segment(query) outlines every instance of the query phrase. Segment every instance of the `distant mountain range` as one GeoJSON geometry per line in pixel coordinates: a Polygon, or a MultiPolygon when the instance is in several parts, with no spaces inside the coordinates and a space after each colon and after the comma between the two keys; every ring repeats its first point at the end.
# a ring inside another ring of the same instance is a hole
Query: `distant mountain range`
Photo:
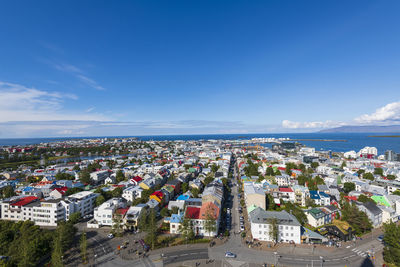
{"type": "Polygon", "coordinates": [[[329,129],[325,129],[318,132],[320,133],[400,133],[400,125],[392,125],[388,126],[343,126],[329,129]]]}

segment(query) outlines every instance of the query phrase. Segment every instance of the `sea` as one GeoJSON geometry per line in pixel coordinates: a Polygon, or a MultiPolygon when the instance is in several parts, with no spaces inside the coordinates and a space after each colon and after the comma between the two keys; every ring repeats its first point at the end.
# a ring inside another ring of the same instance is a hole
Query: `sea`
{"type": "Polygon", "coordinates": [[[134,137],[140,140],[147,141],[153,140],[155,141],[168,140],[172,141],[177,140],[207,140],[211,139],[216,140],[235,140],[257,138],[287,138],[300,140],[299,142],[309,147],[313,147],[317,150],[331,151],[336,152],[344,152],[352,150],[358,151],[367,146],[376,147],[379,154],[383,154],[386,150],[392,150],[400,154],[400,138],[396,137],[373,137],[376,136],[382,136],[399,135],[399,133],[281,133],[279,134],[216,134],[194,135],[174,135],[130,136],[117,136],[77,137],[38,138],[16,138],[0,139],[0,146],[26,145],[43,143],[61,141],[81,139],[100,138],[123,138],[134,137]]]}

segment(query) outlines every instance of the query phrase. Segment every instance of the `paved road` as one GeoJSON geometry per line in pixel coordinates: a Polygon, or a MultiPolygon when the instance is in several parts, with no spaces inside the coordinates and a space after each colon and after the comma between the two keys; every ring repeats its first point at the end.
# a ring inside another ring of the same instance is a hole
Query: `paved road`
{"type": "Polygon", "coordinates": [[[167,265],[173,263],[192,260],[203,259],[208,259],[209,257],[207,248],[203,248],[205,249],[200,249],[180,250],[176,251],[167,253],[165,253],[163,257],[163,261],[164,265],[167,265]]]}

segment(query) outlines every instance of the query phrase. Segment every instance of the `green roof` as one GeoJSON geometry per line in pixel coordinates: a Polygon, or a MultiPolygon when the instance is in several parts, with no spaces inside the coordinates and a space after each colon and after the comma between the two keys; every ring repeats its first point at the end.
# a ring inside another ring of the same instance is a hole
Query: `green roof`
{"type": "Polygon", "coordinates": [[[248,215],[250,213],[257,208],[257,206],[253,204],[254,205],[249,206],[247,209],[248,215]]]}
{"type": "Polygon", "coordinates": [[[377,204],[379,204],[383,205],[387,207],[391,207],[391,206],[387,199],[385,199],[387,198],[383,196],[379,196],[375,195],[371,197],[377,204]]]}

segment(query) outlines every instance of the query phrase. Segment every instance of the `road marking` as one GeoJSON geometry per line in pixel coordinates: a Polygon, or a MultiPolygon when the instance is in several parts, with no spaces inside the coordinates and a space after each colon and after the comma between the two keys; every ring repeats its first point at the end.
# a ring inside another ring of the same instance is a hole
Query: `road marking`
{"type": "Polygon", "coordinates": [[[185,256],[190,254],[182,254],[179,256],[185,256]]]}

